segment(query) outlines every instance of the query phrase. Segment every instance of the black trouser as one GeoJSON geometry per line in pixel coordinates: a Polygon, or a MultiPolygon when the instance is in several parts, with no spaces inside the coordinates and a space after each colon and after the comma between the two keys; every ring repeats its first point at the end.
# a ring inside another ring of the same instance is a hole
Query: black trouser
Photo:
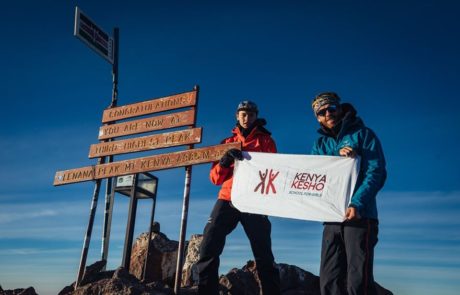
{"type": "Polygon", "coordinates": [[[374,248],[378,240],[378,221],[367,219],[360,219],[360,220],[341,223],[324,223],[321,257],[320,278],[321,295],[372,295],[376,293],[373,275],[373,270],[374,248]]]}
{"type": "Polygon", "coordinates": [[[217,200],[207,224],[205,227],[203,239],[200,249],[200,258],[197,263],[197,267],[199,274],[199,294],[213,295],[218,294],[218,279],[219,257],[223,250],[225,244],[226,236],[233,231],[240,221],[249,240],[256,263],[257,270],[262,286],[262,291],[264,295],[273,294],[280,294],[280,282],[278,269],[274,266],[274,257],[271,250],[271,224],[266,216],[254,214],[242,213],[232,206],[230,202],[223,200],[217,200]]]}

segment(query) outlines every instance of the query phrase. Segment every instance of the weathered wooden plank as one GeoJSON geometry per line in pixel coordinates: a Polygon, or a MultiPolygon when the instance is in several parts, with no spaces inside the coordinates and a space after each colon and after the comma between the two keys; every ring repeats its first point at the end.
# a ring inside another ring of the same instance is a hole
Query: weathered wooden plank
{"type": "Polygon", "coordinates": [[[86,167],[85,167],[56,172],[55,176],[54,183],[55,186],[64,184],[80,182],[89,181],[94,179],[95,166],[88,166],[86,167]]]}
{"type": "Polygon", "coordinates": [[[211,162],[219,160],[226,151],[233,148],[241,149],[241,142],[231,143],[205,147],[176,152],[145,157],[98,165],[85,167],[63,171],[58,171],[55,176],[54,183],[55,186],[92,180],[144,172],[162,170],[211,162]]]}
{"type": "Polygon", "coordinates": [[[190,129],[153,135],[108,142],[104,143],[94,144],[90,146],[89,158],[95,158],[110,155],[114,155],[137,152],[157,149],[182,145],[200,143],[202,134],[202,128],[194,128],[190,129]]]}
{"type": "Polygon", "coordinates": [[[197,91],[194,90],[192,91],[178,94],[137,103],[130,104],[122,106],[106,109],[103,113],[102,123],[112,122],[114,121],[155,113],[170,110],[186,107],[197,105],[196,104],[197,91]]]}
{"type": "Polygon", "coordinates": [[[101,126],[99,132],[99,140],[129,135],[177,127],[189,125],[193,124],[195,120],[195,110],[189,110],[187,111],[179,112],[158,116],[109,125],[101,126]]]}

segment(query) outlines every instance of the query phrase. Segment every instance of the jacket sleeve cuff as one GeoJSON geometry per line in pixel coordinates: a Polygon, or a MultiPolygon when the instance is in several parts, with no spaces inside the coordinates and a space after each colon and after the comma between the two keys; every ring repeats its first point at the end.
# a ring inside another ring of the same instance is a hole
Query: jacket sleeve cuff
{"type": "Polygon", "coordinates": [[[361,215],[361,212],[362,206],[354,203],[350,203],[348,207],[350,207],[355,208],[361,215]]]}
{"type": "Polygon", "coordinates": [[[352,203],[350,203],[348,207],[355,208],[359,215],[362,216],[362,211],[361,213],[362,206],[352,203]]]}

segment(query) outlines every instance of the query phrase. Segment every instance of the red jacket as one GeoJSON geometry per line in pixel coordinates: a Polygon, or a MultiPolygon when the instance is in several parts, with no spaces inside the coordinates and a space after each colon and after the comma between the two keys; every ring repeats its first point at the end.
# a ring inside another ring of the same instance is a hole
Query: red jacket
{"type": "MultiPolygon", "coordinates": [[[[276,145],[269,132],[260,126],[256,126],[246,138],[241,134],[240,130],[237,126],[232,130],[233,136],[224,139],[221,143],[241,142],[243,151],[265,152],[272,153],[277,153],[276,145]]],[[[219,162],[213,162],[210,174],[210,179],[213,184],[218,185],[222,185],[217,198],[229,201],[231,200],[231,193],[233,178],[233,171],[234,167],[233,163],[229,168],[220,167],[219,162]]]]}

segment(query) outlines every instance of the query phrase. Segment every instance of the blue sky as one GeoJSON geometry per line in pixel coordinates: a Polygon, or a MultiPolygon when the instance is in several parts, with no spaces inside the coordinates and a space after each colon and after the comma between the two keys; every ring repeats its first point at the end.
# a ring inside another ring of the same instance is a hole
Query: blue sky
{"type": "MultiPolygon", "coordinates": [[[[455,1],[232,1],[58,1],[13,1],[3,4],[1,12],[0,85],[2,107],[0,147],[0,284],[5,290],[33,285],[40,294],[54,294],[75,279],[88,217],[93,183],[83,183],[53,188],[52,183],[55,171],[95,164],[87,156],[90,144],[96,143],[103,109],[109,105],[111,94],[110,65],[73,36],[73,15],[76,4],[108,32],[115,26],[120,27],[120,60],[119,105],[191,90],[195,84],[201,85],[197,125],[204,127],[202,146],[213,145],[228,135],[234,123],[234,110],[240,99],[256,100],[281,153],[308,154],[316,135],[317,124],[310,110],[310,100],[319,91],[332,90],[338,92],[344,101],[353,103],[366,124],[377,133],[382,142],[387,161],[388,181],[378,197],[380,230],[375,260],[375,277],[378,282],[396,294],[457,294],[460,284],[460,180],[458,148],[460,141],[458,130],[460,49],[458,12],[460,5],[455,1]]],[[[273,249],[277,262],[295,264],[317,275],[319,267],[321,223],[273,218],[273,249]]],[[[160,180],[156,218],[170,239],[178,240],[185,170],[180,168],[156,173],[160,180]]],[[[209,165],[194,166],[187,237],[202,230],[219,189],[208,182],[209,165]]],[[[108,267],[116,268],[121,262],[128,203],[126,197],[116,196],[108,267]]],[[[221,273],[252,258],[245,234],[238,228],[229,238],[222,259],[221,273]]],[[[101,193],[88,262],[98,261],[100,253],[103,199],[101,193]]],[[[138,210],[136,234],[146,230],[150,211],[150,201],[142,201],[138,210]]]]}

